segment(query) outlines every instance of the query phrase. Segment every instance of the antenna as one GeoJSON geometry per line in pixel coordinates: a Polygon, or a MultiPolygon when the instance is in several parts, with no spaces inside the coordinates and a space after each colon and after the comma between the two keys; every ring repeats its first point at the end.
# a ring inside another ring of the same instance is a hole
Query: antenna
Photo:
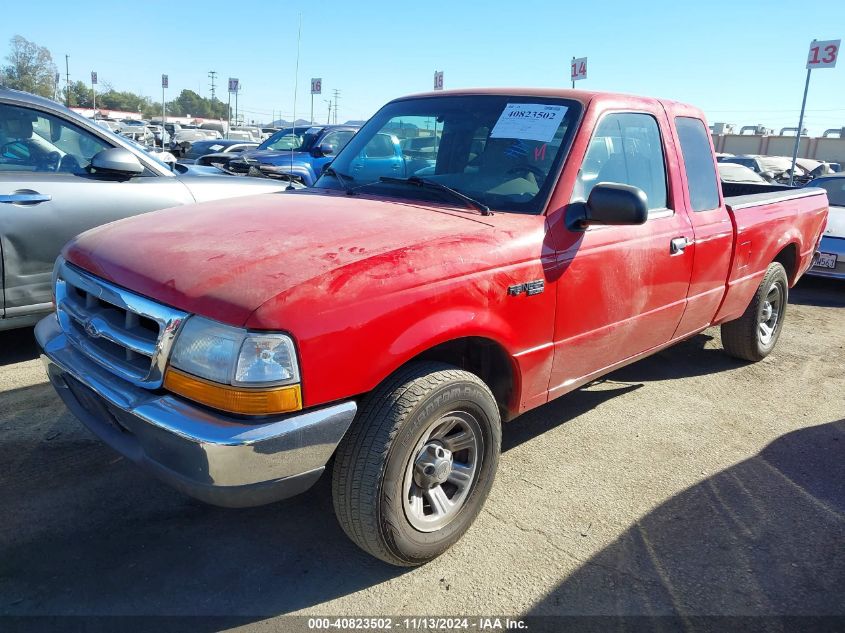
{"type": "MultiPolygon", "coordinates": [[[[297,51],[295,77],[295,83],[293,109],[293,134],[296,138],[296,105],[298,89],[298,73],[300,54],[301,28],[301,11],[299,17],[299,22],[297,44],[297,51]]],[[[293,174],[294,152],[294,146],[292,143],[290,155],[290,165],[289,184],[286,190],[293,190],[293,174]]]]}

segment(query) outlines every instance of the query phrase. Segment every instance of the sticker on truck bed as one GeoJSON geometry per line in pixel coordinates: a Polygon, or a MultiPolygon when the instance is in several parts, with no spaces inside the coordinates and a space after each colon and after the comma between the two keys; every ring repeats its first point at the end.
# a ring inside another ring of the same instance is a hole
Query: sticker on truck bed
{"type": "Polygon", "coordinates": [[[490,138],[506,138],[550,142],[553,138],[567,110],[566,106],[520,103],[508,103],[503,111],[490,134],[490,138]]]}

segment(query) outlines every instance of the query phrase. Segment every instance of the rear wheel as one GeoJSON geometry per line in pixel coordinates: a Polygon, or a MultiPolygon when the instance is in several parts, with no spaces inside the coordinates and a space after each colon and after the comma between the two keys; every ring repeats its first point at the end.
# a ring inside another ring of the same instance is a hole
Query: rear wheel
{"type": "Polygon", "coordinates": [[[782,330],[788,298],[788,281],[785,269],[778,261],[770,264],[762,281],[744,314],[740,318],[721,324],[721,336],[724,349],[732,356],[749,361],[759,361],[766,357],[774,348],[782,330]]]}
{"type": "Polygon", "coordinates": [[[425,362],[412,364],[389,379],[366,398],[359,415],[338,449],[333,470],[333,498],[336,515],[345,532],[362,549],[391,564],[403,566],[419,565],[437,557],[459,540],[476,518],[491,488],[498,462],[501,439],[499,409],[489,388],[475,375],[442,363],[425,362]]]}

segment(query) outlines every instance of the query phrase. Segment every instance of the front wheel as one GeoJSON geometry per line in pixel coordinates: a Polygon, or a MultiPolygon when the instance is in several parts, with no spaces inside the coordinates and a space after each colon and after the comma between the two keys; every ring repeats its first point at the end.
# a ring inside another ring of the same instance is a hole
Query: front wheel
{"type": "Polygon", "coordinates": [[[396,374],[368,396],[358,416],[337,451],[332,480],[335,513],[344,531],[362,549],[386,562],[401,566],[420,565],[438,556],[459,540],[477,517],[493,483],[499,456],[501,440],[500,418],[497,404],[488,387],[476,375],[442,363],[423,362],[410,365],[396,374]]]}
{"type": "Polygon", "coordinates": [[[732,356],[749,361],[759,361],[766,357],[774,348],[782,330],[788,298],[788,281],[785,269],[779,262],[773,262],[768,268],[751,302],[740,318],[721,324],[721,336],[724,349],[732,356]]]}

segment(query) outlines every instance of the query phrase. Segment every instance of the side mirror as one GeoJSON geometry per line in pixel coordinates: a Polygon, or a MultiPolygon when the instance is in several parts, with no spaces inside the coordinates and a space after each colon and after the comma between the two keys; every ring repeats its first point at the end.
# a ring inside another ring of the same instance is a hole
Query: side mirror
{"type": "Polygon", "coordinates": [[[101,151],[92,158],[91,167],[98,172],[107,173],[118,174],[126,176],[131,176],[143,173],[144,167],[135,155],[127,149],[121,148],[110,148],[101,151]]]}
{"type": "Polygon", "coordinates": [[[593,187],[586,203],[577,203],[577,217],[572,217],[574,228],[583,228],[592,225],[640,225],[646,222],[648,215],[648,202],[646,193],[638,188],[630,185],[602,182],[593,187]]]}
{"type": "Polygon", "coordinates": [[[335,153],[335,149],[333,145],[326,143],[324,143],[319,146],[318,150],[321,156],[330,156],[335,153]]]}

